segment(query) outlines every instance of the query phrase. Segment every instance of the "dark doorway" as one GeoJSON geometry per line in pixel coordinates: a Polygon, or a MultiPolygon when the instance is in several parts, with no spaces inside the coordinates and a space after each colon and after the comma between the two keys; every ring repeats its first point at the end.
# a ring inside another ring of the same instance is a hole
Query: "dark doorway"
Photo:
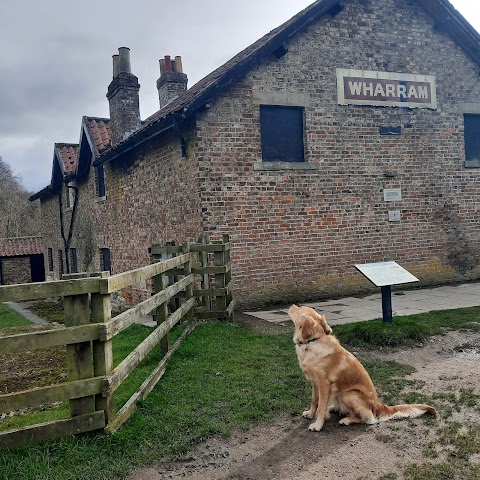
{"type": "Polygon", "coordinates": [[[31,274],[31,282],[41,282],[45,281],[45,275],[44,254],[36,254],[30,256],[31,274]]]}

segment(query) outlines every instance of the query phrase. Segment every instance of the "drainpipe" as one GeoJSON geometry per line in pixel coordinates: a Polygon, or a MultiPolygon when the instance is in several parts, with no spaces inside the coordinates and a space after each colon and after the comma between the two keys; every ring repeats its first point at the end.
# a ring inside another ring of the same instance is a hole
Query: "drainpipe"
{"type": "Polygon", "coordinates": [[[66,272],[67,274],[71,273],[70,270],[69,251],[71,239],[73,235],[73,230],[77,207],[78,199],[78,188],[70,185],[66,184],[67,190],[72,189],[75,191],[73,208],[72,209],[72,214],[69,227],[68,237],[65,236],[64,221],[63,208],[62,191],[60,191],[59,196],[59,205],[60,223],[61,235],[64,245],[65,258],[66,272]]]}

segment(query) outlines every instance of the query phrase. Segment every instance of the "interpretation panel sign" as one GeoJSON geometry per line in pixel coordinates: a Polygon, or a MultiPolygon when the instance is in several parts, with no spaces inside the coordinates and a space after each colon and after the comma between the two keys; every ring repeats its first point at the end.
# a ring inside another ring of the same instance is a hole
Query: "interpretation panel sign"
{"type": "Polygon", "coordinates": [[[393,106],[395,107],[437,109],[435,76],[388,72],[368,71],[349,69],[337,69],[337,80],[338,104],[343,105],[393,106]]]}
{"type": "Polygon", "coordinates": [[[383,262],[363,264],[356,264],[355,267],[358,270],[369,280],[376,286],[379,287],[416,282],[420,280],[406,270],[394,261],[386,261],[388,262],[383,262]]]}

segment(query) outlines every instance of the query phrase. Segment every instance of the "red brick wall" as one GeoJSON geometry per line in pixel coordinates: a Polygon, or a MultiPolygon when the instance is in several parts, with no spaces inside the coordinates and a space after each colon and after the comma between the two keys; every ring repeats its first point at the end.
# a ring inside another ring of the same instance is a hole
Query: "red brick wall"
{"type": "Polygon", "coordinates": [[[427,284],[479,276],[480,170],[464,168],[463,117],[458,108],[459,103],[479,102],[480,92],[478,68],[447,36],[433,32],[432,21],[413,1],[382,0],[378,2],[348,2],[344,11],[334,18],[326,16],[288,44],[289,51],[282,59],[265,61],[224,94],[199,121],[199,165],[204,230],[231,234],[235,247],[233,251],[235,293],[241,305],[273,301],[301,301],[306,299],[349,294],[368,289],[370,284],[352,267],[356,263],[397,260],[427,284]],[[310,103],[305,109],[306,161],[318,166],[318,170],[266,172],[254,170],[254,162],[261,161],[259,106],[254,104],[252,90],[310,95],[310,103]],[[436,75],[438,110],[337,106],[336,68],[349,68],[436,75]],[[387,204],[383,199],[384,188],[402,188],[403,201],[387,204]],[[403,135],[392,137],[379,135],[379,125],[402,126],[403,135]],[[399,223],[388,222],[388,210],[401,210],[402,219],[399,223]],[[385,177],[386,171],[395,171],[395,177],[385,177]]]}
{"type": "Polygon", "coordinates": [[[30,257],[4,257],[0,259],[0,266],[2,273],[2,285],[9,285],[27,283],[31,282],[31,278],[30,257]]]}
{"type": "MultiPolygon", "coordinates": [[[[74,233],[70,247],[77,248],[79,271],[101,271],[100,248],[109,248],[111,253],[112,274],[118,273],[140,267],[150,263],[149,248],[154,242],[163,244],[171,240],[184,241],[196,239],[201,233],[201,222],[196,173],[196,158],[189,153],[186,158],[181,157],[180,141],[176,135],[150,144],[136,151],[135,155],[107,165],[105,169],[106,179],[106,198],[101,200],[96,197],[95,181],[92,167],[87,180],[77,185],[79,190],[77,215],[75,219],[74,233]]],[[[57,196],[42,202],[43,214],[53,219],[45,233],[46,245],[54,248],[55,263],[54,274],[58,279],[58,265],[57,250],[63,248],[61,240],[57,196]]],[[[137,285],[139,292],[134,291],[132,297],[135,302],[147,285],[137,285]]],[[[65,211],[65,225],[67,232],[72,211],[65,211]]],[[[192,137],[191,144],[193,149],[196,140],[192,137]]]]}

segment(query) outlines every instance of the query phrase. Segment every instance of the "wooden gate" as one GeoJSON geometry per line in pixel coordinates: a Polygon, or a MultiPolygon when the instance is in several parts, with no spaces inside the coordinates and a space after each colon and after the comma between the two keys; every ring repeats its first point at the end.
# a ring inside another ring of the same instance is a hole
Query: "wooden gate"
{"type": "Polygon", "coordinates": [[[101,429],[109,433],[116,431],[135,411],[137,402],[145,398],[163,375],[168,361],[194,327],[198,319],[228,319],[232,317],[234,305],[231,288],[230,244],[227,236],[221,241],[211,243],[203,242],[164,246],[154,245],[151,249],[153,264],[135,270],[111,276],[106,272],[70,275],[59,281],[7,286],[0,286],[0,302],[9,301],[39,300],[54,297],[64,297],[65,328],[15,335],[0,338],[0,353],[5,354],[66,345],[68,382],[0,396],[0,413],[29,408],[49,403],[68,401],[70,406],[69,418],[0,433],[0,448],[10,448],[47,439],[101,429]],[[118,365],[113,368],[112,338],[148,313],[153,313],[158,327],[118,365]],[[119,411],[115,410],[115,391],[157,344],[161,345],[163,356],[155,369],[119,411]],[[111,293],[133,286],[150,280],[154,286],[152,296],[114,318],[111,317],[111,293]],[[174,344],[170,344],[169,333],[182,319],[185,323],[185,329],[174,344]]]}

